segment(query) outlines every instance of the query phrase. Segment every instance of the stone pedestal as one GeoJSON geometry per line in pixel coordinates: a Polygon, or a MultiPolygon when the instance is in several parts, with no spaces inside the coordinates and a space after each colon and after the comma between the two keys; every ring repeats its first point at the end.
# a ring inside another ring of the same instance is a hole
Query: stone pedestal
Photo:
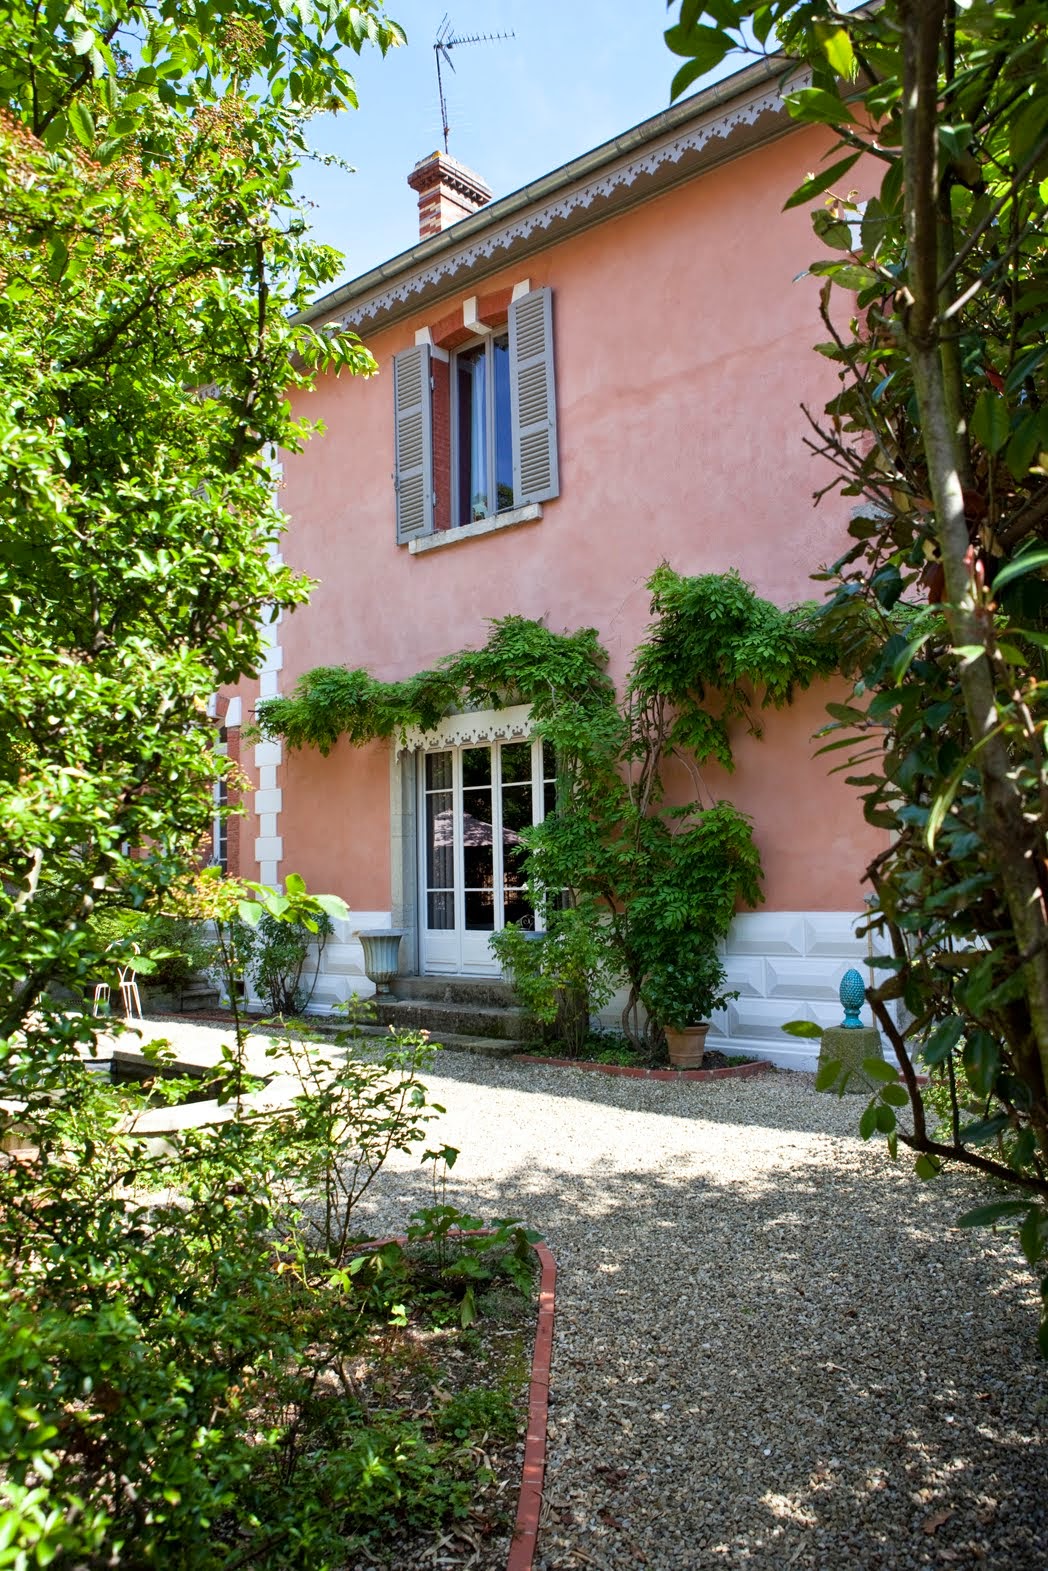
{"type": "Polygon", "coordinates": [[[838,1026],[824,1030],[821,1040],[819,1067],[831,1061],[840,1062],[841,1069],[832,1089],[840,1090],[842,1076],[849,1075],[844,1089],[847,1094],[869,1095],[879,1085],[862,1070],[863,1060],[871,1057],[882,1058],[882,1049],[879,1031],[871,1026],[850,1027],[838,1026]]]}

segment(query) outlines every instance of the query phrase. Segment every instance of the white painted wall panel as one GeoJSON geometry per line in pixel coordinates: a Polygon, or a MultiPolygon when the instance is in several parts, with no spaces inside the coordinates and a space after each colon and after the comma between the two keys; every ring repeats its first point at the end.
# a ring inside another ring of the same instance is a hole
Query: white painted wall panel
{"type": "Polygon", "coordinates": [[[863,920],[862,916],[849,913],[805,913],[803,920],[805,939],[805,952],[808,956],[837,958],[853,963],[866,957],[868,942],[855,936],[855,926],[863,920]]]}
{"type": "Polygon", "coordinates": [[[754,912],[740,914],[734,919],[727,938],[727,955],[765,956],[774,954],[789,955],[804,955],[804,927],[803,914],[794,912],[754,912]]]}
{"type": "Polygon", "coordinates": [[[725,955],[725,964],[728,990],[738,990],[742,996],[759,997],[766,995],[766,962],[763,958],[755,957],[742,958],[732,955],[725,955]]]}
{"type": "Polygon", "coordinates": [[[795,1000],[809,998],[837,1002],[840,979],[848,965],[838,960],[808,957],[800,959],[773,956],[766,959],[766,996],[771,999],[795,1000]]]}

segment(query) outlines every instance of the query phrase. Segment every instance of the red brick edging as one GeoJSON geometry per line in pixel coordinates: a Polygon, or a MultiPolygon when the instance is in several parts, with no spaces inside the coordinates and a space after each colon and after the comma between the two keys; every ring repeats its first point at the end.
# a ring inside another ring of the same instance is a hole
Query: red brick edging
{"type": "Polygon", "coordinates": [[[555,1298],[556,1262],[549,1248],[542,1242],[532,1245],[540,1265],[538,1315],[529,1392],[528,1421],[516,1521],[506,1571],[532,1571],[541,1512],[546,1454],[548,1403],[555,1298]]]}
{"type": "Polygon", "coordinates": [[[567,1067],[618,1076],[667,1080],[704,1081],[731,1078],[745,1078],[771,1071],[774,1067],[769,1061],[757,1060],[740,1065],[698,1070],[654,1069],[534,1055],[514,1055],[515,1062],[558,1067],[567,1067]]]}

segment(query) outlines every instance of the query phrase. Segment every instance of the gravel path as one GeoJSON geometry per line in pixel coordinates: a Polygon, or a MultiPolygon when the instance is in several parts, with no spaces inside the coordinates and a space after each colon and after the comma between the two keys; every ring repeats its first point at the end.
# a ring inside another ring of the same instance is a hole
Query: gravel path
{"type": "MultiPolygon", "coordinates": [[[[1035,1354],[1036,1294],[1032,1277],[1008,1236],[956,1231],[951,1220],[986,1193],[965,1175],[922,1186],[905,1161],[892,1165],[881,1142],[867,1146],[853,1133],[862,1101],[815,1095],[810,1076],[780,1074],[733,1082],[682,1084],[623,1079],[446,1053],[426,1080],[447,1111],[432,1132],[462,1149],[448,1188],[453,1199],[486,1216],[517,1214],[542,1231],[559,1261],[546,1509],[537,1565],[543,1571],[732,1568],[897,1571],[919,1566],[1044,1571],[1048,1564],[1045,1420],[1048,1413],[1048,1370],[1035,1354]]],[[[417,1164],[398,1157],[368,1199],[374,1227],[394,1231],[430,1190],[417,1164]]]]}

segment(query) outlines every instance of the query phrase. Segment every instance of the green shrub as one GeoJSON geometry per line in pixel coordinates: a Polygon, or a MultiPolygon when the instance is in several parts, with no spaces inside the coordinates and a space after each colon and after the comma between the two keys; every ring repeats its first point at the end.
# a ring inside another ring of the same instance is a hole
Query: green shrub
{"type": "Polygon", "coordinates": [[[198,972],[210,969],[216,962],[215,944],[201,924],[190,919],[161,913],[148,913],[128,908],[115,907],[92,913],[87,923],[101,958],[95,962],[91,974],[93,980],[112,982],[116,965],[130,964],[137,973],[154,985],[174,990],[180,989],[198,972]]]}
{"type": "Polygon", "coordinates": [[[538,932],[511,925],[491,936],[490,945],[505,969],[511,974],[513,987],[525,1008],[543,1023],[546,1043],[561,1043],[567,1056],[578,1057],[588,1034],[590,1013],[599,1011],[612,997],[615,986],[607,944],[602,941],[598,913],[573,906],[549,910],[547,930],[538,932]]]}
{"type": "MultiPolygon", "coordinates": [[[[415,1218],[411,1232],[431,1263],[417,1267],[399,1245],[361,1250],[354,1209],[391,1150],[415,1150],[433,1110],[418,1076],[432,1050],[406,1037],[375,1058],[354,1057],[354,1032],[330,1049],[274,1042],[273,1053],[296,1052],[304,1086],[291,1114],[240,1118],[179,1136],[164,1153],[149,1150],[123,1123],[136,1098],[84,1073],[75,1054],[54,1047],[50,1057],[9,1043],[0,1054],[7,1093],[24,1103],[20,1126],[39,1149],[36,1160],[0,1167],[0,1440],[7,1469],[0,1490],[0,1533],[26,1570],[53,1564],[96,1571],[115,1563],[180,1571],[214,1571],[236,1562],[271,1571],[335,1562],[354,1541],[376,1543],[395,1528],[429,1528],[466,1513],[476,1487],[475,1466],[458,1430],[506,1432],[507,1393],[474,1393],[430,1436],[400,1410],[366,1410],[340,1387],[338,1400],[317,1393],[355,1358],[374,1329],[400,1319],[419,1294],[459,1324],[477,1316],[474,1292],[495,1283],[529,1285],[530,1235],[508,1219],[489,1232],[450,1205],[415,1218]]],[[[246,1088],[236,1047],[224,1060],[228,1097],[246,1088]]]]}
{"type": "Polygon", "coordinates": [[[333,928],[330,918],[321,911],[310,923],[281,921],[267,913],[260,920],[256,930],[255,941],[247,966],[248,975],[273,1014],[287,1016],[306,1009],[315,989],[324,948],[333,928]]]}

